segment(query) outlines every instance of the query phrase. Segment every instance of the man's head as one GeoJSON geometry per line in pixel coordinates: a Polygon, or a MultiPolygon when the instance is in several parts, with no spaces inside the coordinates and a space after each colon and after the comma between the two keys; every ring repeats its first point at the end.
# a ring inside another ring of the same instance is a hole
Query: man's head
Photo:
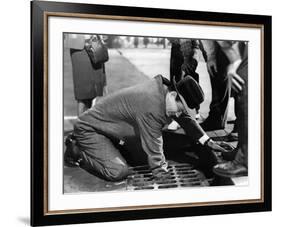
{"type": "Polygon", "coordinates": [[[202,103],[204,99],[204,94],[200,86],[192,77],[188,76],[187,76],[177,83],[173,80],[175,91],[169,91],[166,96],[166,112],[168,116],[174,116],[178,117],[181,113],[186,112],[188,112],[188,109],[193,109],[200,105],[200,103],[202,103]]]}

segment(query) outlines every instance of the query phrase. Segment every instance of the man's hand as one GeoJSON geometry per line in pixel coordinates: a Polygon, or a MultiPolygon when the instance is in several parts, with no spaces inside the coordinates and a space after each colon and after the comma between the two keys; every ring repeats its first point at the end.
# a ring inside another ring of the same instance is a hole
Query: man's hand
{"type": "Polygon", "coordinates": [[[198,63],[196,59],[192,58],[188,59],[185,59],[183,64],[182,64],[181,68],[184,73],[184,74],[189,75],[193,75],[195,72],[198,65],[198,63]]]}
{"type": "Polygon", "coordinates": [[[231,73],[233,74],[228,74],[228,76],[231,76],[232,84],[232,88],[236,93],[240,93],[242,91],[243,87],[243,86],[245,83],[245,81],[236,73],[231,73]]]}
{"type": "Polygon", "coordinates": [[[168,171],[167,169],[159,168],[161,167],[154,169],[152,171],[153,176],[156,180],[160,180],[166,178],[169,174],[168,175],[168,171]]]}
{"type": "Polygon", "coordinates": [[[227,75],[231,78],[232,82],[232,89],[237,93],[241,92],[245,83],[245,82],[237,73],[237,71],[242,61],[243,60],[239,59],[237,60],[228,66],[227,71],[227,75]]]}
{"type": "Polygon", "coordinates": [[[207,143],[206,145],[212,149],[213,150],[220,152],[227,153],[233,150],[234,148],[229,144],[225,142],[219,142],[213,141],[211,138],[207,143]]]}

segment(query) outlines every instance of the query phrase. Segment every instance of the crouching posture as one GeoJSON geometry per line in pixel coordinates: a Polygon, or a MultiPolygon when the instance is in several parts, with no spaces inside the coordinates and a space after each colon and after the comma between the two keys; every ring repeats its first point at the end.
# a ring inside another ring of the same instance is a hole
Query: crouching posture
{"type": "MultiPolygon", "coordinates": [[[[98,101],[93,107],[81,115],[74,127],[73,135],[67,138],[66,144],[65,161],[75,163],[85,170],[91,173],[107,180],[114,181],[124,179],[129,174],[129,170],[127,162],[119,150],[119,146],[126,146],[127,142],[130,138],[134,138],[141,143],[135,143],[135,149],[140,144],[141,148],[146,154],[148,164],[156,177],[167,171],[168,166],[163,151],[162,129],[165,125],[170,123],[172,118],[179,122],[187,132],[191,138],[203,144],[205,143],[214,149],[219,150],[223,149],[209,138],[198,124],[188,113],[188,108],[192,109],[198,106],[204,100],[204,95],[200,86],[194,79],[188,76],[177,83],[170,84],[168,80],[159,75],[154,78],[143,83],[132,87],[123,89],[117,92],[101,98],[98,101]]],[[[128,151],[129,152],[134,152],[134,148],[128,151]]]]}

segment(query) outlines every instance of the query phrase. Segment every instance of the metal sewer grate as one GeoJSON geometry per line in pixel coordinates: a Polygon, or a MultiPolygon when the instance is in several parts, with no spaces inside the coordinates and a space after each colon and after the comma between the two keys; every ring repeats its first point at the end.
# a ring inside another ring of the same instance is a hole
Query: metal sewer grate
{"type": "Polygon", "coordinates": [[[142,166],[131,168],[135,173],[129,176],[127,181],[128,185],[127,190],[143,190],[148,189],[146,190],[161,189],[177,188],[188,187],[196,187],[209,186],[208,180],[205,177],[201,172],[193,168],[193,166],[189,164],[170,164],[168,168],[168,173],[166,173],[164,178],[159,180],[154,179],[152,173],[147,166],[142,166]]]}

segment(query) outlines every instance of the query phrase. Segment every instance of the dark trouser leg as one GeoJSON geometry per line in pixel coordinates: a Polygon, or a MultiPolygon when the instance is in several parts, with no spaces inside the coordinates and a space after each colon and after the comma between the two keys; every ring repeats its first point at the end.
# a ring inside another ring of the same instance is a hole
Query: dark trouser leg
{"type": "Polygon", "coordinates": [[[248,63],[246,58],[241,64],[239,68],[238,69],[237,74],[241,76],[241,77],[245,82],[243,89],[239,95],[237,95],[237,121],[238,141],[238,147],[241,148],[241,154],[236,157],[237,161],[245,165],[246,167],[248,164],[248,63]]]}
{"type": "Polygon", "coordinates": [[[172,82],[175,77],[175,81],[178,82],[181,80],[182,70],[181,71],[181,66],[183,62],[183,58],[182,53],[180,49],[180,44],[172,44],[171,52],[170,63],[170,81],[172,82]]]}
{"type": "Polygon", "coordinates": [[[226,75],[227,66],[229,63],[224,54],[221,50],[218,50],[218,51],[216,55],[217,67],[218,73],[214,74],[212,73],[214,72],[207,71],[209,72],[212,90],[212,100],[210,105],[209,118],[217,124],[219,124],[224,127],[227,118],[228,108],[228,104],[230,96],[231,86],[231,82],[230,78],[226,75]]]}
{"type": "Polygon", "coordinates": [[[213,78],[211,76],[212,96],[212,100],[210,106],[209,118],[213,120],[218,124],[223,127],[224,127],[225,123],[227,119],[228,108],[228,104],[230,96],[230,82],[225,73],[225,75],[219,75],[213,78]]]}
{"type": "Polygon", "coordinates": [[[111,140],[104,136],[95,132],[84,131],[76,131],[75,136],[77,140],[82,156],[82,160],[80,163],[80,167],[84,169],[90,173],[111,181],[115,181],[124,179],[129,174],[127,162],[122,156],[118,150],[111,141],[111,140]]]}
{"type": "MultiPolygon", "coordinates": [[[[194,71],[194,72],[189,75],[192,77],[198,84],[199,82],[199,74],[194,71]]],[[[195,109],[196,110],[196,114],[200,113],[199,112],[200,106],[199,104],[195,109]]]]}
{"type": "MultiPolygon", "coordinates": [[[[237,119],[237,117],[239,114],[239,107],[240,103],[239,102],[239,98],[238,98],[236,93],[233,97],[234,99],[234,111],[236,118],[237,119]]],[[[233,131],[234,133],[237,132],[237,120],[236,121],[235,119],[233,131]]]]}

